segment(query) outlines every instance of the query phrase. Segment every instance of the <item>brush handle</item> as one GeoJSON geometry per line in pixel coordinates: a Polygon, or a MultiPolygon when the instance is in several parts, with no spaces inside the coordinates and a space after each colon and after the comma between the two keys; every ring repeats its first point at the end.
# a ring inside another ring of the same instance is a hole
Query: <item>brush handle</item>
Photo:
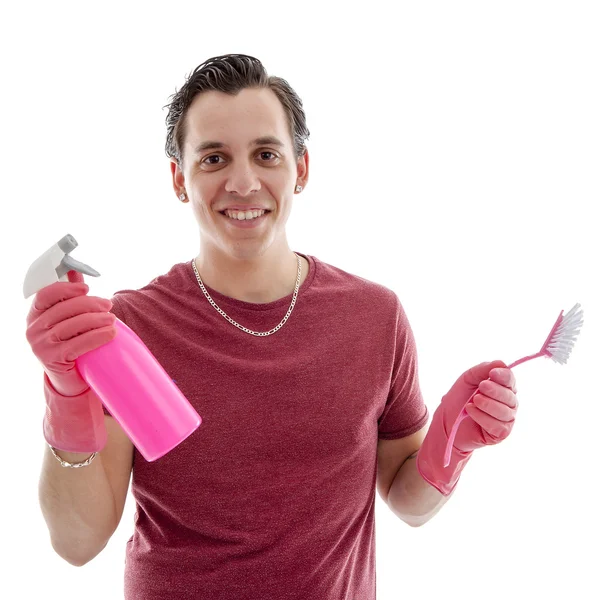
{"type": "MultiPolygon", "coordinates": [[[[456,419],[450,432],[449,438],[446,446],[444,458],[444,468],[449,466],[453,444],[460,424],[465,418],[469,416],[466,410],[466,406],[470,403],[475,395],[479,391],[476,389],[464,405],[456,419]]],[[[507,366],[509,369],[528,361],[536,358],[548,355],[548,353],[542,350],[536,354],[524,357],[514,362],[507,366]]],[[[490,380],[489,376],[486,380],[490,380]]]]}
{"type": "Polygon", "coordinates": [[[451,453],[454,441],[460,424],[465,418],[469,416],[466,410],[466,407],[472,399],[478,390],[476,390],[470,397],[465,404],[461,410],[455,421],[451,431],[449,437],[446,447],[444,458],[444,468],[448,467],[451,457],[451,453]]]}

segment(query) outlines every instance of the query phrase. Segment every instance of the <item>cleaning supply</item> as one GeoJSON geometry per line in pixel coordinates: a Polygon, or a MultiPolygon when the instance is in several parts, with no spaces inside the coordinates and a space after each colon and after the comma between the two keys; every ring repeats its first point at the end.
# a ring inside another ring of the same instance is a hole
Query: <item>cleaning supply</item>
{"type": "MultiPolygon", "coordinates": [[[[78,372],[120,425],[134,445],[148,462],[154,461],[163,456],[191,435],[201,424],[201,418],[187,399],[140,338],[125,324],[119,319],[115,318],[116,335],[101,345],[76,357],[74,361],[78,372]]],[[[45,252],[31,265],[26,276],[23,288],[25,299],[57,281],[69,281],[69,272],[75,272],[96,276],[101,275],[89,266],[72,258],[69,254],[78,244],[74,237],[68,234],[45,252]]],[[[44,378],[48,405],[53,403],[57,407],[66,407],[74,398],[52,398],[52,394],[61,394],[50,385],[46,371],[44,378]],[[52,401],[48,403],[48,394],[52,401]]],[[[89,422],[89,440],[94,437],[94,417],[89,422]]],[[[89,394],[86,390],[77,390],[82,395],[89,394]]],[[[96,446],[101,445],[102,439],[95,441],[96,446]]],[[[97,405],[93,416],[98,417],[97,405]]]]}
{"type": "MultiPolygon", "coordinates": [[[[562,310],[544,343],[538,353],[524,357],[510,364],[506,368],[511,368],[528,361],[540,357],[548,357],[561,364],[566,364],[583,321],[583,312],[577,302],[565,316],[562,310]]],[[[465,406],[471,402],[476,392],[473,392],[457,417],[453,424],[446,447],[444,459],[444,467],[449,465],[451,448],[460,424],[468,415],[465,406]]]]}
{"type": "MultiPolygon", "coordinates": [[[[504,365],[500,360],[495,363],[483,363],[470,371],[477,381],[468,381],[464,373],[454,384],[434,414],[430,428],[417,455],[417,467],[423,478],[446,496],[450,494],[456,485],[461,473],[471,456],[473,450],[488,443],[478,432],[476,426],[463,433],[459,428],[462,422],[469,416],[466,407],[479,390],[479,383],[489,377],[489,372],[496,367],[510,368],[535,358],[546,356],[561,364],[566,364],[571,352],[583,321],[583,313],[578,302],[566,315],[561,312],[539,352],[522,358],[508,365],[504,365]],[[458,433],[463,438],[460,443],[456,443],[458,433]]],[[[506,431],[498,433],[505,438],[513,423],[508,422],[504,424],[506,431]]]]}

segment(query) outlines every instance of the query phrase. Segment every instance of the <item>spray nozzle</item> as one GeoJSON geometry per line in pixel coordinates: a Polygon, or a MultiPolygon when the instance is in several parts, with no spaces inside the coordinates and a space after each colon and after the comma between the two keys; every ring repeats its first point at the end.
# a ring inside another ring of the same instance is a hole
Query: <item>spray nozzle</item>
{"type": "Polygon", "coordinates": [[[67,271],[73,270],[96,277],[101,274],[91,267],[71,257],[69,253],[79,245],[72,235],[67,234],[60,240],[33,262],[28,271],[23,286],[24,297],[27,298],[36,293],[41,289],[57,281],[68,281],[67,271]]]}

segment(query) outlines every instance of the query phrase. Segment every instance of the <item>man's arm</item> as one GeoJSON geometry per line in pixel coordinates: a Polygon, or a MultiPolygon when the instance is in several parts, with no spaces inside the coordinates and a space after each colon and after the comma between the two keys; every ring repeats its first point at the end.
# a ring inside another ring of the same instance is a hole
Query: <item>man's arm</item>
{"type": "Polygon", "coordinates": [[[462,374],[444,397],[434,414],[426,435],[424,428],[412,436],[398,440],[378,441],[378,470],[380,457],[382,465],[378,479],[379,486],[385,491],[383,497],[394,513],[410,525],[419,526],[430,520],[440,509],[452,494],[467,463],[475,449],[500,442],[508,436],[513,426],[518,405],[514,376],[511,370],[500,360],[478,364],[462,374]],[[447,434],[456,422],[462,423],[452,444],[447,434]],[[464,408],[468,416],[459,422],[464,408]]]}
{"type": "Polygon", "coordinates": [[[416,432],[402,438],[388,440],[379,438],[377,449],[377,487],[381,497],[398,517],[410,525],[416,527],[422,525],[435,515],[448,498],[425,480],[420,474],[416,466],[416,456],[424,442],[428,428],[425,426],[416,432]]]}
{"type": "Polygon", "coordinates": [[[452,495],[445,496],[423,479],[416,466],[416,459],[417,451],[407,458],[395,476],[389,491],[387,502],[392,512],[412,527],[418,527],[426,523],[436,514],[452,495]]]}

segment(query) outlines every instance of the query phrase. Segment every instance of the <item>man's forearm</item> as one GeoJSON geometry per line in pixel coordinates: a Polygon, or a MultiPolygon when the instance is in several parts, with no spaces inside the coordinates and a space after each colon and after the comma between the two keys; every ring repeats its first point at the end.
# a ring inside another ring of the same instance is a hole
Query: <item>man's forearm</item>
{"type": "Polygon", "coordinates": [[[390,489],[387,502],[391,510],[400,518],[411,526],[416,527],[424,524],[435,515],[452,495],[445,496],[425,480],[420,474],[416,465],[416,454],[406,460],[396,475],[390,489]]]}

